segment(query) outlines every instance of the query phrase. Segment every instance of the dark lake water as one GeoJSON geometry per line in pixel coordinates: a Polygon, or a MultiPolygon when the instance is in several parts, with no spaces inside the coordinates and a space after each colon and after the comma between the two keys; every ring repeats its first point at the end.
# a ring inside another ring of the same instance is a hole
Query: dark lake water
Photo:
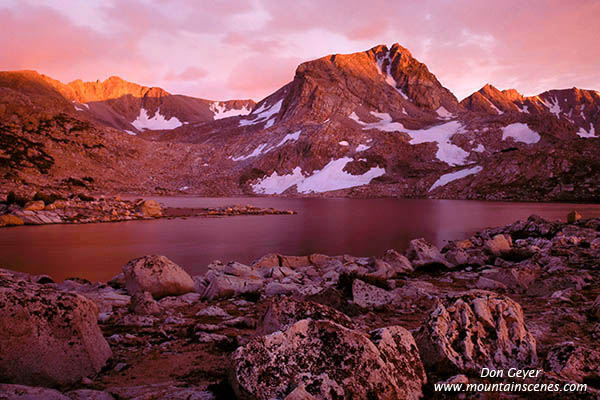
{"type": "Polygon", "coordinates": [[[270,252],[292,255],[304,255],[317,252],[331,255],[348,254],[359,256],[381,255],[388,249],[404,250],[412,238],[424,237],[441,247],[449,240],[464,238],[483,228],[511,223],[535,213],[545,218],[564,220],[569,211],[576,209],[585,217],[600,216],[600,205],[545,203],[514,203],[445,200],[349,199],[216,198],[154,198],[165,205],[183,207],[212,207],[237,204],[295,210],[299,215],[265,216],[247,216],[216,218],[197,218],[75,225],[28,226],[0,229],[0,267],[38,274],[46,273],[58,280],[76,276],[93,280],[106,281],[121,271],[121,267],[130,259],[149,254],[163,254],[193,274],[203,273],[210,262],[217,259],[227,262],[233,260],[248,263],[270,252]]]}

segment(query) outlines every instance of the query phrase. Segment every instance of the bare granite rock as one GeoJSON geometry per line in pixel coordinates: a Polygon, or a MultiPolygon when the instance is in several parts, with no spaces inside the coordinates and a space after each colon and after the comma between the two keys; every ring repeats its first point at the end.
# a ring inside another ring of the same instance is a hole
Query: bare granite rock
{"type": "Polygon", "coordinates": [[[105,364],[112,353],[97,324],[98,307],[92,301],[80,295],[34,284],[27,284],[23,281],[12,281],[0,278],[0,380],[6,382],[35,385],[65,385],[75,383],[83,377],[96,374],[105,364]]]}
{"type": "Polygon", "coordinates": [[[325,320],[316,321],[308,319],[299,321],[283,332],[277,332],[253,339],[246,345],[237,349],[232,356],[233,368],[230,374],[230,381],[239,399],[261,399],[284,398],[302,384],[308,393],[317,398],[406,399],[418,399],[421,395],[421,382],[414,377],[425,377],[416,349],[405,336],[411,336],[407,331],[397,331],[381,332],[377,339],[379,347],[364,334],[325,320]]]}
{"type": "Polygon", "coordinates": [[[138,292],[145,291],[149,292],[154,298],[159,298],[167,296],[175,296],[195,291],[195,287],[193,279],[180,267],[164,256],[156,255],[150,255],[131,260],[122,268],[125,276],[127,291],[132,295],[138,292]]]}
{"type": "Polygon", "coordinates": [[[484,367],[497,369],[510,368],[525,368],[537,365],[536,341],[526,327],[521,306],[509,298],[495,293],[481,290],[473,290],[447,298],[444,302],[438,301],[427,322],[414,334],[424,363],[429,370],[442,373],[471,372],[477,373],[484,367]]]}

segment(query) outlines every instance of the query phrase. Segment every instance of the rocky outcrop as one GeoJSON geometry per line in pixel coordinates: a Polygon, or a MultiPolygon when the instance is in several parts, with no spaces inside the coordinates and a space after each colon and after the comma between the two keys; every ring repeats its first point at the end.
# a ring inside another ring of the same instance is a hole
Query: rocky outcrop
{"type": "Polygon", "coordinates": [[[0,380],[4,382],[27,384],[55,386],[72,384],[87,376],[94,375],[100,371],[112,353],[97,324],[98,308],[93,302],[75,293],[64,292],[19,280],[0,279],[0,347],[2,351],[0,358],[0,380]]]}
{"type": "Polygon", "coordinates": [[[421,387],[425,378],[416,347],[410,343],[412,338],[408,331],[394,330],[380,332],[376,337],[380,348],[365,335],[325,320],[316,321],[307,319],[299,321],[283,332],[278,332],[251,340],[248,344],[236,350],[232,355],[233,367],[230,379],[237,396],[242,399],[260,399],[283,398],[301,384],[308,393],[317,398],[337,398],[416,399],[422,395],[421,387]]]}
{"type": "Polygon", "coordinates": [[[181,295],[195,290],[195,284],[191,277],[180,267],[164,256],[156,255],[151,255],[138,258],[130,261],[122,268],[125,276],[125,284],[128,292],[132,295],[139,292],[148,292],[155,298],[159,298],[174,295],[181,295]]]}
{"type": "Polygon", "coordinates": [[[452,296],[443,302],[438,302],[426,323],[420,329],[415,336],[423,361],[427,368],[442,373],[456,373],[456,371],[478,373],[483,367],[496,369],[532,367],[537,364],[536,341],[527,328],[521,306],[509,298],[487,291],[475,290],[452,296]]]}

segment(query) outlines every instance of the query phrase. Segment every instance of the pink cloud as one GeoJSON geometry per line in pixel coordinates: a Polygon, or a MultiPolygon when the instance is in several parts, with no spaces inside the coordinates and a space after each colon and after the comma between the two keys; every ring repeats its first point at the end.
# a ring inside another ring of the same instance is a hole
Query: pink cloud
{"type": "Polygon", "coordinates": [[[207,71],[201,68],[191,66],[186,68],[186,69],[179,73],[175,73],[171,72],[165,75],[164,80],[171,81],[192,81],[204,78],[208,75],[207,71]]]}
{"type": "Polygon", "coordinates": [[[123,0],[110,5],[101,4],[77,15],[82,5],[66,9],[64,1],[50,7],[35,6],[25,0],[0,7],[0,21],[4,33],[0,38],[0,69],[34,69],[64,81],[80,78],[93,80],[115,75],[147,85],[165,85],[166,90],[207,98],[252,97],[258,100],[292,79],[297,63],[334,53],[365,50],[377,44],[398,42],[409,49],[437,75],[440,81],[461,98],[489,82],[501,88],[514,87],[528,95],[552,88],[577,86],[595,89],[600,88],[600,47],[596,44],[600,33],[600,2],[593,0],[571,2],[549,0],[542,3],[516,1],[425,0],[418,2],[400,2],[389,0],[348,0],[343,3],[302,0],[283,2],[279,0],[258,0],[254,2],[199,2],[191,0],[148,1],[123,0]]]}

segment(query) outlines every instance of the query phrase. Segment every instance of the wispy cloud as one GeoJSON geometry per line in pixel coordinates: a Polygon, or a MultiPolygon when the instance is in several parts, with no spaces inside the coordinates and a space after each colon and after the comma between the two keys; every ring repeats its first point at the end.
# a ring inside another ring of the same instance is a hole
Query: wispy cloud
{"type": "Polygon", "coordinates": [[[302,0],[291,2],[276,0],[224,1],[166,0],[0,0],[0,23],[4,29],[0,41],[0,69],[35,69],[64,81],[80,78],[92,81],[114,75],[147,85],[161,86],[170,91],[213,99],[244,97],[259,99],[291,80],[297,63],[329,54],[365,50],[377,44],[398,42],[410,50],[435,73],[443,84],[461,98],[489,82],[500,88],[515,87],[527,95],[552,87],[572,87],[600,88],[600,47],[596,44],[600,33],[600,2],[593,0],[567,2],[559,0],[517,1],[424,0],[419,2],[401,2],[390,0],[348,0],[342,3],[302,0]]]}

